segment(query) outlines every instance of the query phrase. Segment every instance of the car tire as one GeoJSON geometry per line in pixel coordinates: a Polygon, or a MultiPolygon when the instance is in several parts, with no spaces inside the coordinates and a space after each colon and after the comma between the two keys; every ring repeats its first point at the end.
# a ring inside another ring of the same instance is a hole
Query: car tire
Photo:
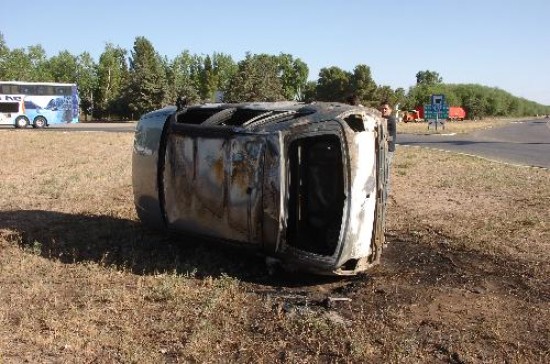
{"type": "Polygon", "coordinates": [[[16,118],[15,123],[15,127],[18,128],[25,128],[28,124],[29,120],[24,116],[20,116],[16,118]]]}
{"type": "Polygon", "coordinates": [[[47,125],[47,121],[44,117],[40,116],[36,117],[33,122],[33,127],[36,128],[42,128],[46,126],[47,125]]]}

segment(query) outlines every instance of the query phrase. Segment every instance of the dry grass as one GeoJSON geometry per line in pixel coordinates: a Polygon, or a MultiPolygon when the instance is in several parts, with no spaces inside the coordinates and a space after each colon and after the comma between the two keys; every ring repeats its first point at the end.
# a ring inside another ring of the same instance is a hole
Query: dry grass
{"type": "Polygon", "coordinates": [[[445,122],[443,128],[439,123],[436,131],[435,124],[429,124],[426,122],[409,122],[407,123],[401,122],[397,124],[397,133],[418,134],[452,133],[462,134],[463,133],[468,133],[479,130],[483,130],[505,125],[511,121],[526,120],[534,119],[532,118],[487,118],[480,120],[473,121],[471,120],[445,122]]]}
{"type": "Polygon", "coordinates": [[[73,133],[0,130],[0,151],[4,157],[0,175],[0,363],[44,362],[93,363],[263,362],[360,362],[541,363],[550,361],[549,209],[550,197],[550,171],[539,169],[519,168],[448,153],[435,154],[418,148],[398,148],[395,160],[388,227],[389,242],[381,264],[368,275],[350,279],[330,279],[300,275],[269,277],[260,258],[239,250],[209,245],[205,242],[160,234],[143,229],[135,217],[130,179],[132,134],[73,133]],[[352,299],[327,306],[326,297],[346,297],[352,299]]]}

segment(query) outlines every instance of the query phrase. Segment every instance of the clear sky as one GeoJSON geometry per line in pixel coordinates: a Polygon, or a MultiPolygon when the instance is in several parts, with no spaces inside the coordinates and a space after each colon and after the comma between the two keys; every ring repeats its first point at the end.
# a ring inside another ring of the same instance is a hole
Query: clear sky
{"type": "Polygon", "coordinates": [[[41,44],[50,58],[64,49],[77,56],[86,50],[97,60],[108,42],[131,51],[136,36],[145,36],[160,54],[172,59],[184,50],[201,55],[217,52],[231,55],[236,62],[242,60],[247,52],[272,54],[287,53],[305,62],[310,68],[309,79],[317,79],[320,68],[334,66],[350,71],[358,64],[369,65],[376,84],[407,88],[416,83],[415,74],[421,70],[437,71],[446,83],[474,83],[503,89],[518,96],[550,106],[550,0],[306,0],[205,0],[201,1],[175,0],[97,0],[62,2],[26,0],[21,1],[2,1],[0,16],[0,31],[10,49],[41,44]]]}

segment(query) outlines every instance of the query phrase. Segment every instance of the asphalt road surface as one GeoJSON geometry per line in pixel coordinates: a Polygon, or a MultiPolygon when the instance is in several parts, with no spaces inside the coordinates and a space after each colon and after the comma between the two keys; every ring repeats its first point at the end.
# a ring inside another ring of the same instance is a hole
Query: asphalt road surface
{"type": "MultiPolygon", "coordinates": [[[[40,129],[35,129],[30,126],[22,130],[31,130],[34,132],[61,131],[84,131],[88,132],[91,131],[114,132],[134,132],[135,130],[136,122],[94,122],[84,123],[67,124],[53,124],[47,127],[40,129]]],[[[15,129],[13,125],[0,125],[0,130],[5,129],[15,129]]]]}
{"type": "Polygon", "coordinates": [[[550,168],[550,122],[546,119],[511,123],[505,126],[466,134],[447,135],[443,134],[416,135],[412,134],[398,134],[397,139],[397,144],[403,146],[419,146],[479,156],[492,160],[513,164],[547,168],[550,168]]]}
{"type": "Polygon", "coordinates": [[[49,127],[41,130],[51,130],[82,131],[93,131],[116,132],[134,132],[135,130],[136,122],[102,122],[100,123],[86,123],[64,124],[58,124],[52,125],[49,127]]]}
{"type": "MultiPolygon", "coordinates": [[[[520,165],[550,168],[550,121],[546,119],[534,120],[512,123],[505,126],[466,134],[447,135],[443,134],[428,134],[424,135],[410,134],[398,134],[397,139],[397,144],[403,146],[418,146],[484,157],[491,160],[520,165]]],[[[46,131],[50,130],[77,131],[131,132],[135,129],[136,122],[126,122],[122,123],[85,123],[56,125],[39,130],[46,131]]]]}

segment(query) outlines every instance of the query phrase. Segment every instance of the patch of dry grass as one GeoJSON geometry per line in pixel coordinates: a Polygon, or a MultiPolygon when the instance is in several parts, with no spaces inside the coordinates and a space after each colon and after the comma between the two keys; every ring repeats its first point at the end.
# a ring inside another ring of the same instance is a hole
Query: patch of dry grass
{"type": "MultiPolygon", "coordinates": [[[[394,166],[394,173],[399,176],[396,180],[396,200],[405,198],[410,201],[401,208],[406,211],[410,208],[419,214],[413,221],[424,221],[433,229],[457,238],[466,236],[472,243],[470,248],[474,249],[481,244],[490,245],[492,250],[508,251],[512,255],[532,254],[527,259],[543,258],[549,261],[550,253],[548,246],[550,239],[550,213],[548,207],[550,203],[550,186],[549,171],[544,169],[511,166],[479,160],[473,157],[448,153],[435,154],[427,149],[403,147],[394,166]],[[423,175],[420,179],[415,174],[422,170],[423,175]]],[[[393,222],[402,222],[409,223],[409,218],[398,214],[393,222]]]]}
{"type": "Polygon", "coordinates": [[[470,157],[399,147],[394,162],[387,245],[382,264],[367,275],[348,279],[329,279],[299,274],[268,276],[261,258],[239,250],[220,247],[199,240],[156,233],[142,228],[135,215],[130,182],[132,134],[39,132],[30,130],[0,130],[0,151],[6,158],[0,168],[0,361],[4,363],[35,362],[114,363],[151,362],[398,362],[402,363],[437,362],[542,363],[550,360],[550,332],[549,241],[550,171],[501,165],[470,157]],[[345,297],[351,300],[327,304],[326,297],[345,297]]]}
{"type": "Polygon", "coordinates": [[[436,131],[434,123],[429,126],[427,122],[407,122],[409,123],[399,122],[397,125],[397,133],[416,134],[452,133],[462,134],[479,130],[483,130],[505,125],[513,121],[533,119],[531,118],[485,118],[485,119],[473,121],[471,120],[445,122],[444,127],[439,124],[436,131]]]}

